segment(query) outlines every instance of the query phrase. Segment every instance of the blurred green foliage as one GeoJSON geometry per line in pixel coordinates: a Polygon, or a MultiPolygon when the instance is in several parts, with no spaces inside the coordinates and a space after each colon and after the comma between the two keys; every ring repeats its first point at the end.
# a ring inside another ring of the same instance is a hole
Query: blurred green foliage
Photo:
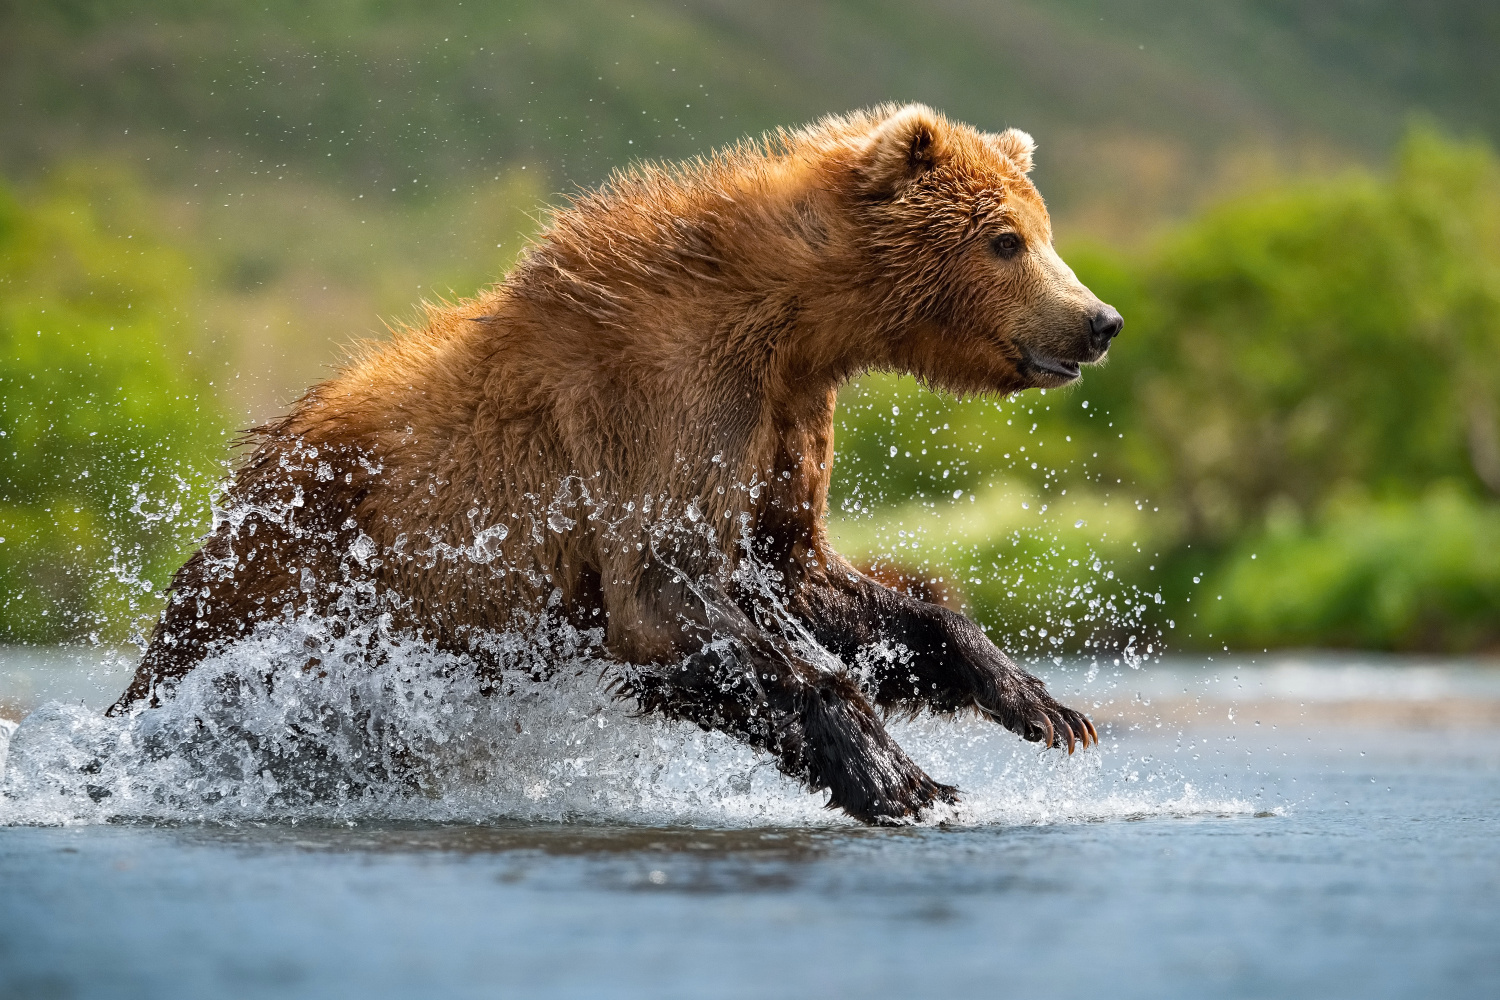
{"type": "MultiPolygon", "coordinates": [[[[920,558],[962,584],[977,612],[1011,635],[1074,591],[1077,567],[1100,563],[1098,586],[1146,608],[1103,630],[1122,642],[1144,621],[1179,645],[1334,643],[1389,648],[1479,649],[1500,645],[1500,590],[1496,590],[1500,483],[1500,164],[1485,145],[1456,143],[1421,128],[1411,132],[1385,177],[1360,173],[1256,193],[1215,208],[1133,258],[1086,246],[1066,254],[1083,280],[1128,318],[1107,366],[1087,371],[1076,389],[994,403],[925,397],[911,384],[874,377],[845,394],[837,497],[847,516],[858,517],[871,502],[915,497],[895,518],[977,504],[1030,503],[1031,519],[1017,526],[1010,548],[1043,554],[1024,589],[1006,583],[1005,546],[928,545],[920,558]],[[1087,497],[1140,509],[1129,546],[1055,512],[1088,506],[1087,497]],[[886,496],[866,496],[878,481],[886,496]]],[[[1100,626],[1074,624],[1072,642],[1099,638],[1100,626]]]]}
{"type": "Polygon", "coordinates": [[[1265,531],[1246,537],[1222,560],[1222,571],[1205,595],[1202,614],[1204,627],[1249,648],[1288,644],[1463,652],[1496,647],[1500,634],[1500,503],[1479,503],[1450,483],[1439,483],[1421,498],[1373,500],[1364,497],[1335,500],[1314,523],[1272,518],[1265,531]]]}
{"type": "Polygon", "coordinates": [[[83,145],[149,156],[151,172],[185,183],[222,181],[231,192],[247,174],[313,179],[372,196],[412,199],[526,161],[569,183],[593,184],[631,157],[685,157],[742,136],[885,100],[921,100],[989,129],[1021,124],[1043,139],[1042,187],[1055,202],[1107,192],[1111,199],[1152,200],[1183,209],[1198,156],[1274,136],[1374,153],[1394,141],[1406,116],[1418,110],[1500,141],[1495,51],[1500,28],[1493,6],[1466,0],[1366,0],[1304,5],[1283,0],[1106,3],[1095,0],[1014,0],[1003,4],[686,0],[512,0],[448,5],[401,0],[0,0],[0,166],[29,171],[83,145]]]}
{"type": "MultiPolygon", "coordinates": [[[[1357,174],[1257,195],[1224,205],[1187,227],[1131,272],[1100,273],[1093,283],[1130,311],[1135,339],[1087,389],[1120,415],[1127,445],[1109,454],[1111,465],[1186,513],[1193,536],[1219,542],[1254,528],[1276,504],[1311,517],[1338,491],[1354,484],[1380,495],[1414,496],[1438,479],[1455,478],[1475,497],[1500,493],[1496,422],[1500,412],[1500,168],[1485,146],[1451,144],[1419,130],[1406,141],[1388,178],[1357,174]]],[[[1086,254],[1079,274],[1094,270],[1086,254]]]]}
{"type": "Polygon", "coordinates": [[[0,520],[0,642],[44,642],[88,638],[103,642],[126,639],[139,616],[155,610],[149,595],[166,580],[205,521],[208,489],[223,449],[224,419],[195,373],[199,368],[184,338],[184,303],[195,278],[186,258],[153,240],[134,186],[123,178],[87,180],[77,173],[23,195],[0,186],[0,520]]]}

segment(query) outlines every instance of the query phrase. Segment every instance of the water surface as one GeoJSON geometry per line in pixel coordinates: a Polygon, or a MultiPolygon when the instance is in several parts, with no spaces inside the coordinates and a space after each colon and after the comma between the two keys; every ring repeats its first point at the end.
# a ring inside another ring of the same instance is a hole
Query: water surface
{"type": "MultiPolygon", "coordinates": [[[[729,801],[700,796],[686,823],[636,823],[576,816],[566,823],[492,815],[451,820],[308,816],[205,821],[113,815],[100,822],[0,828],[0,996],[218,997],[297,996],[591,997],[954,996],[1034,995],[1399,997],[1500,996],[1500,730],[1462,714],[1391,725],[1388,713],[1351,711],[1356,703],[1446,703],[1456,690],[1482,702],[1492,675],[1475,666],[1430,674],[1426,695],[1394,676],[1338,697],[1340,663],[1302,663],[1296,684],[1235,666],[1154,674],[1149,684],[1117,682],[1104,747],[1089,760],[1046,753],[940,723],[918,724],[901,737],[942,778],[957,774],[976,802],[945,825],[876,831],[850,825],[773,781],[759,792],[797,822],[755,823],[729,801]],[[1247,718],[1277,704],[1289,721],[1247,718]]],[[[703,792],[679,774],[662,794],[703,792]]]]}

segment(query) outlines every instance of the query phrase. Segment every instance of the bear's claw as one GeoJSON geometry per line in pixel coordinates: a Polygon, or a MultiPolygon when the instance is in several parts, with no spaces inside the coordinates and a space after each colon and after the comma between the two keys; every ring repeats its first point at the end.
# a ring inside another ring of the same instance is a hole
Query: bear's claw
{"type": "Polygon", "coordinates": [[[975,697],[974,704],[983,713],[1030,742],[1042,742],[1047,747],[1066,747],[1070,755],[1079,747],[1086,748],[1100,743],[1097,730],[1086,716],[1054,701],[1037,682],[1035,690],[999,699],[1001,707],[991,707],[975,697]],[[1015,704],[1031,700],[1031,706],[1015,704]]]}

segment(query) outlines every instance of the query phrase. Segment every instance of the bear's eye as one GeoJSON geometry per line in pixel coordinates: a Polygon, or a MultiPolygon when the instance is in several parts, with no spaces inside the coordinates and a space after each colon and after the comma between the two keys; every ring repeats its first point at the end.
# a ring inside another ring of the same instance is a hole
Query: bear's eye
{"type": "Polygon", "coordinates": [[[1024,246],[1023,240],[1015,233],[1003,233],[991,239],[991,248],[994,254],[1003,259],[1010,259],[1017,255],[1024,246]]]}

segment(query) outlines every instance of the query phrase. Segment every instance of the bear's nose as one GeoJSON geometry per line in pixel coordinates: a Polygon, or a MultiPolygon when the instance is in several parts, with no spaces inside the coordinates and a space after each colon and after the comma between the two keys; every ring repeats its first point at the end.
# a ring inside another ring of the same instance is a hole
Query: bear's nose
{"type": "Polygon", "coordinates": [[[1090,319],[1091,341],[1094,348],[1102,353],[1107,350],[1111,342],[1123,329],[1123,319],[1117,310],[1110,306],[1104,305],[1090,319]]]}

